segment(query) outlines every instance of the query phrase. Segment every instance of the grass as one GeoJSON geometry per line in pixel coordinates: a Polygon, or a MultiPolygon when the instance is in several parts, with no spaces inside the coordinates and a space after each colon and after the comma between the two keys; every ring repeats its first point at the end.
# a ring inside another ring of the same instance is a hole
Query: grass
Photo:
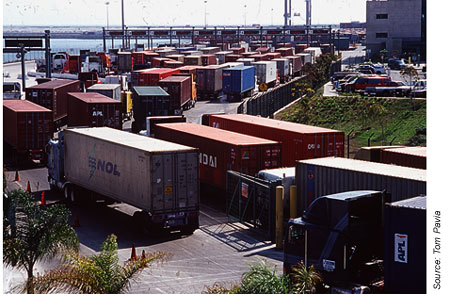
{"type": "Polygon", "coordinates": [[[303,99],[298,103],[287,109],[276,117],[278,119],[300,123],[330,128],[345,131],[347,136],[352,130],[350,146],[353,151],[367,145],[370,136],[371,146],[389,145],[392,140],[392,145],[425,145],[425,140],[417,140],[417,130],[426,128],[426,101],[394,98],[390,99],[370,97],[351,96],[351,95],[335,97],[322,97],[322,91],[318,90],[313,96],[303,99]]]}

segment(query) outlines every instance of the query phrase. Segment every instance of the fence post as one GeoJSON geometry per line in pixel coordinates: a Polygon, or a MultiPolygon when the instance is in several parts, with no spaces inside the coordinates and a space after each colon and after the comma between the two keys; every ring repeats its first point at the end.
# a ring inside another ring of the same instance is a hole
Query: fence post
{"type": "Polygon", "coordinates": [[[297,216],[297,186],[295,185],[291,185],[290,188],[290,209],[290,218],[296,218],[297,216]]]}
{"type": "Polygon", "coordinates": [[[276,248],[279,249],[283,249],[283,198],[284,190],[283,186],[277,186],[276,189],[276,248]]]}

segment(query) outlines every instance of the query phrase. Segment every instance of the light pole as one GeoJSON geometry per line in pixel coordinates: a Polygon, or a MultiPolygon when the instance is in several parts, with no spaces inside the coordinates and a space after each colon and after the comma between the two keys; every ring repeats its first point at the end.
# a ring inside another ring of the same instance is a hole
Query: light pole
{"type": "Polygon", "coordinates": [[[207,1],[205,0],[204,3],[205,4],[204,9],[204,17],[205,29],[207,25],[207,15],[206,17],[207,13],[206,9],[207,3],[207,1]]]}
{"type": "Polygon", "coordinates": [[[271,24],[273,27],[273,10],[275,9],[271,8],[271,24]]]}
{"type": "Polygon", "coordinates": [[[126,48],[125,43],[125,32],[124,15],[124,0],[121,0],[122,20],[122,47],[123,49],[126,48]]]}
{"type": "Polygon", "coordinates": [[[246,12],[247,5],[244,5],[244,27],[246,27],[246,16],[247,10],[246,12]]]}
{"type": "Polygon", "coordinates": [[[109,30],[109,6],[110,2],[105,2],[106,7],[107,19],[107,30],[109,30]]]}

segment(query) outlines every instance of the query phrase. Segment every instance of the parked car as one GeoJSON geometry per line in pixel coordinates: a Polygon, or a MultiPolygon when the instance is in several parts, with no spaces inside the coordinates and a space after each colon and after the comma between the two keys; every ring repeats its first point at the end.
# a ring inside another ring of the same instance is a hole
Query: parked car
{"type": "Polygon", "coordinates": [[[390,82],[390,78],[386,76],[380,76],[382,75],[374,76],[368,76],[364,75],[366,76],[361,76],[357,78],[357,79],[350,83],[346,84],[345,89],[346,92],[364,91],[367,87],[385,86],[390,82]]]}
{"type": "Polygon", "coordinates": [[[388,67],[391,69],[396,70],[400,70],[406,67],[406,66],[405,62],[401,59],[394,59],[392,58],[388,60],[388,67]]]}
{"type": "Polygon", "coordinates": [[[427,87],[427,81],[425,80],[416,80],[418,81],[407,82],[403,89],[402,95],[405,96],[417,97],[421,97],[425,98],[426,97],[427,87]]]}
{"type": "Polygon", "coordinates": [[[364,93],[365,95],[376,96],[381,96],[385,97],[392,96],[401,96],[405,88],[406,87],[407,87],[405,83],[400,81],[389,81],[385,86],[367,87],[366,88],[364,93]]]}

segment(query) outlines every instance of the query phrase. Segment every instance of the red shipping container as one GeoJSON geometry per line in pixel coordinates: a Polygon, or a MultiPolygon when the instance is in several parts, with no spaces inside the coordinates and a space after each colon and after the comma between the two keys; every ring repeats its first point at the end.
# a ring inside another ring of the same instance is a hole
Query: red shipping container
{"type": "Polygon", "coordinates": [[[237,48],[230,48],[230,51],[234,52],[233,53],[233,54],[238,55],[240,55],[245,52],[245,48],[241,47],[237,48]]]}
{"type": "Polygon", "coordinates": [[[225,55],[225,62],[236,62],[237,59],[242,58],[242,55],[238,54],[227,54],[229,55],[225,55]]]}
{"type": "Polygon", "coordinates": [[[202,67],[200,66],[184,66],[179,68],[181,74],[182,73],[188,73],[192,75],[193,75],[193,81],[196,81],[197,77],[197,69],[202,67]]]}
{"type": "Polygon", "coordinates": [[[44,149],[49,140],[53,137],[53,122],[52,111],[48,109],[27,100],[19,100],[14,99],[10,100],[3,100],[3,137],[4,141],[14,148],[18,153],[29,153],[33,159],[41,159],[44,153],[44,149]]]}
{"type": "Polygon", "coordinates": [[[51,110],[53,114],[53,121],[56,122],[58,121],[57,125],[59,126],[61,120],[65,119],[67,115],[67,92],[80,92],[80,81],[76,80],[69,80],[57,79],[44,83],[26,88],[26,99],[44,107],[51,110]]]}
{"type": "Polygon", "coordinates": [[[267,47],[260,47],[258,48],[254,51],[260,52],[262,54],[269,53],[270,51],[271,50],[267,47]]]}
{"type": "Polygon", "coordinates": [[[294,54],[293,48],[279,48],[275,50],[275,52],[279,52],[283,57],[289,56],[293,56],[294,54]]]}
{"type": "Polygon", "coordinates": [[[391,164],[408,167],[422,169],[426,169],[426,147],[403,147],[405,148],[382,149],[380,155],[380,162],[382,163],[391,164]]]}
{"type": "Polygon", "coordinates": [[[69,100],[68,101],[68,127],[75,126],[100,127],[105,126],[122,130],[122,105],[121,101],[118,101],[101,94],[94,92],[90,92],[86,93],[68,93],[69,100]]]}
{"type": "Polygon", "coordinates": [[[215,65],[217,64],[217,60],[215,55],[213,54],[204,54],[206,55],[201,55],[201,61],[203,66],[211,65],[215,65]]]}
{"type": "Polygon", "coordinates": [[[81,60],[80,55],[70,55],[69,58],[69,73],[76,73],[80,72],[81,66],[81,60]]]}
{"type": "Polygon", "coordinates": [[[140,72],[139,75],[138,85],[141,86],[158,86],[158,82],[161,80],[171,76],[175,73],[179,73],[179,69],[163,68],[159,68],[157,69],[153,69],[149,71],[140,72]]]}
{"type": "Polygon", "coordinates": [[[271,119],[242,114],[231,114],[229,115],[213,115],[209,116],[209,125],[218,128],[277,141],[282,143],[282,162],[283,166],[288,167],[295,166],[295,161],[298,160],[332,156],[344,157],[344,143],[345,135],[343,131],[339,131],[318,127],[271,119]]]}
{"type": "Polygon", "coordinates": [[[269,61],[270,59],[268,55],[269,54],[254,54],[256,55],[252,55],[248,58],[254,58],[256,62],[257,61],[269,61]]]}
{"type": "Polygon", "coordinates": [[[292,44],[288,42],[289,43],[277,43],[276,45],[276,49],[281,48],[288,47],[292,47],[292,44]]]}
{"type": "Polygon", "coordinates": [[[281,58],[281,56],[282,56],[280,52],[272,52],[270,53],[266,53],[265,55],[269,57],[269,61],[270,60],[277,58],[281,58]]]}
{"type": "Polygon", "coordinates": [[[291,66],[293,74],[299,73],[302,70],[303,66],[302,60],[300,56],[286,56],[287,59],[289,59],[291,66]]]}
{"type": "Polygon", "coordinates": [[[163,61],[163,67],[166,68],[178,68],[183,66],[184,65],[183,62],[172,60],[168,60],[170,61],[163,61]]]}
{"type": "Polygon", "coordinates": [[[201,66],[202,60],[200,55],[193,55],[191,56],[185,56],[184,59],[184,64],[186,65],[190,65],[201,66]]]}
{"type": "Polygon", "coordinates": [[[172,60],[172,59],[161,57],[154,57],[152,60],[152,67],[162,67],[162,65],[163,61],[167,61],[172,60]]]}
{"type": "Polygon", "coordinates": [[[169,113],[173,113],[175,115],[180,115],[183,108],[189,104],[192,98],[192,77],[188,76],[171,76],[159,81],[158,85],[170,95],[170,104],[172,108],[169,111],[169,113]]]}
{"type": "Polygon", "coordinates": [[[132,54],[133,64],[136,65],[140,65],[144,64],[144,51],[141,51],[137,52],[133,52],[132,54]]]}
{"type": "Polygon", "coordinates": [[[281,160],[280,145],[278,142],[240,134],[196,124],[188,123],[172,123],[168,124],[156,124],[155,129],[155,137],[161,139],[197,148],[199,149],[200,172],[200,180],[204,183],[215,186],[222,189],[226,189],[226,176],[227,170],[232,170],[241,172],[250,175],[254,175],[262,169],[275,168],[280,167],[281,160]]]}
{"type": "Polygon", "coordinates": [[[295,47],[295,52],[296,54],[301,53],[307,48],[308,48],[308,45],[306,44],[296,44],[295,47]]]}
{"type": "Polygon", "coordinates": [[[250,58],[251,55],[260,54],[257,52],[245,52],[241,54],[243,57],[244,58],[250,58]]]}
{"type": "Polygon", "coordinates": [[[151,63],[155,57],[159,57],[159,54],[156,53],[151,51],[144,51],[144,55],[143,58],[144,64],[146,64],[150,62],[151,63]]]}

